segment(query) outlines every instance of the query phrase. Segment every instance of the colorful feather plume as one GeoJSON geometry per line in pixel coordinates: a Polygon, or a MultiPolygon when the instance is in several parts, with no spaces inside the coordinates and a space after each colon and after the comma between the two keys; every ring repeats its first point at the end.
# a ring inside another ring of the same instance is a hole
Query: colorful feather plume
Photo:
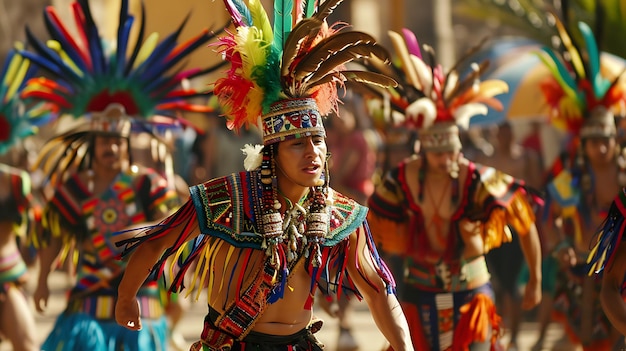
{"type": "Polygon", "coordinates": [[[353,31],[345,31],[342,25],[328,25],[327,18],[343,0],[309,1],[274,0],[274,26],[269,25],[268,17],[259,0],[249,0],[247,5],[241,0],[223,0],[231,17],[236,31],[220,39],[218,44],[225,60],[230,62],[231,66],[226,75],[215,83],[214,93],[218,97],[230,127],[236,129],[250,125],[256,125],[260,116],[268,111],[272,104],[283,99],[306,97],[314,98],[322,115],[337,109],[338,98],[337,87],[348,81],[354,81],[381,86],[395,86],[395,81],[379,73],[356,71],[346,71],[344,65],[354,60],[376,57],[384,62],[388,62],[387,53],[369,34],[353,31]]]}
{"type": "Polygon", "coordinates": [[[438,63],[433,48],[424,44],[421,49],[415,35],[409,29],[404,29],[401,34],[391,31],[389,33],[392,45],[395,51],[398,64],[388,68],[373,61],[368,62],[367,66],[371,71],[387,75],[399,82],[398,87],[387,91],[369,89],[374,96],[383,99],[388,95],[391,109],[404,115],[404,120],[399,123],[411,128],[419,129],[426,128],[435,123],[450,122],[466,129],[472,117],[479,114],[486,114],[489,108],[500,110],[504,107],[494,96],[508,92],[508,84],[500,80],[491,80],[481,81],[480,77],[488,66],[488,61],[471,64],[472,71],[461,79],[458,69],[462,63],[479,50],[484,41],[472,48],[447,71],[438,63]]]}
{"type": "Polygon", "coordinates": [[[206,105],[193,104],[187,100],[205,93],[194,89],[186,89],[181,86],[182,81],[204,74],[208,71],[198,68],[181,71],[179,66],[184,58],[216,35],[205,29],[196,36],[179,45],[178,40],[187,20],[183,21],[177,30],[159,41],[159,34],[153,33],[144,40],[145,32],[145,9],[142,3],[142,13],[138,36],[135,42],[130,42],[130,32],[135,22],[135,17],[129,13],[128,0],[122,0],[115,47],[109,47],[99,33],[87,1],[80,0],[72,3],[71,8],[78,35],[69,35],[68,25],[62,22],[55,8],[49,5],[44,12],[44,18],[51,40],[44,42],[36,38],[27,27],[26,32],[32,51],[19,51],[22,55],[52,75],[52,78],[39,78],[31,80],[23,93],[23,97],[34,98],[49,102],[57,112],[79,117],[89,113],[101,111],[112,102],[122,104],[129,115],[146,119],[156,114],[173,116],[173,111],[181,110],[208,112],[212,109],[206,105]]]}
{"type": "Polygon", "coordinates": [[[541,87],[548,103],[552,108],[551,118],[554,125],[577,136],[584,123],[586,118],[590,116],[587,112],[599,106],[603,107],[618,114],[626,101],[626,96],[623,85],[619,82],[623,72],[615,77],[607,77],[602,73],[600,59],[600,50],[593,32],[586,23],[578,22],[578,28],[584,43],[578,43],[574,41],[575,36],[571,29],[562,24],[559,19],[555,17],[556,24],[561,44],[557,50],[545,46],[537,55],[552,74],[542,83],[541,87]]]}
{"type": "Polygon", "coordinates": [[[13,50],[8,55],[0,73],[0,155],[4,154],[18,141],[37,132],[38,127],[48,122],[53,118],[54,114],[50,113],[48,109],[43,108],[42,104],[29,105],[19,97],[20,92],[24,89],[26,82],[33,75],[34,70],[29,61],[18,54],[13,50]]]}

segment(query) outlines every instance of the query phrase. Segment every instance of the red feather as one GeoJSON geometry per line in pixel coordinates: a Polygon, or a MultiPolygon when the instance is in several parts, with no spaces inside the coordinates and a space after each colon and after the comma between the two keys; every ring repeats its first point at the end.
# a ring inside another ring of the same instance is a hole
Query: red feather
{"type": "Polygon", "coordinates": [[[62,33],[64,37],[72,47],[81,57],[86,64],[91,70],[92,67],[92,63],[88,53],[82,50],[67,30],[62,21],[61,22],[55,8],[51,6],[46,7],[46,12],[51,21],[53,21],[62,33]]]}
{"type": "MultiPolygon", "coordinates": [[[[72,8],[74,17],[76,25],[79,35],[82,40],[83,48],[85,48],[87,53],[89,52],[88,47],[88,42],[87,35],[84,30],[86,25],[86,22],[84,13],[78,2],[72,2],[72,8]]],[[[90,56],[88,56],[86,62],[91,72],[93,69],[93,64],[90,56]]]]}

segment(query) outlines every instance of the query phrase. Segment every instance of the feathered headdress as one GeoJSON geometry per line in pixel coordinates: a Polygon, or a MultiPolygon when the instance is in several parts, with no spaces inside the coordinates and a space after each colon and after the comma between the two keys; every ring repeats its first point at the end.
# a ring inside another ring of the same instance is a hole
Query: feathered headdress
{"type": "Polygon", "coordinates": [[[557,50],[544,46],[538,56],[549,70],[551,74],[540,86],[548,104],[552,107],[551,121],[554,125],[570,133],[575,137],[609,136],[616,135],[616,129],[614,121],[614,113],[618,111],[621,115],[625,108],[626,96],[623,85],[620,81],[621,74],[611,77],[606,77],[601,68],[600,51],[591,28],[583,22],[578,22],[578,28],[584,42],[584,46],[575,42],[572,31],[561,23],[559,19],[555,17],[556,25],[561,43],[557,50]]]}
{"type": "Polygon", "coordinates": [[[371,72],[346,70],[344,64],[356,59],[374,56],[387,61],[386,53],[370,35],[355,31],[342,31],[346,25],[337,24],[329,26],[325,20],[342,0],[317,1],[313,0],[276,0],[274,6],[274,26],[270,25],[268,17],[259,0],[250,0],[247,5],[241,0],[224,0],[237,31],[220,39],[219,45],[225,59],[232,64],[227,76],[217,81],[214,90],[228,119],[230,128],[238,129],[244,126],[257,125],[263,130],[264,145],[270,144],[296,135],[319,132],[323,133],[321,117],[336,109],[338,101],[337,86],[349,80],[360,81],[385,86],[396,85],[393,80],[385,76],[371,72]],[[258,120],[263,115],[263,121],[258,120]]]}
{"type": "MultiPolygon", "coordinates": [[[[398,87],[390,90],[389,106],[394,111],[400,112],[401,117],[391,122],[418,130],[422,147],[426,150],[437,150],[460,149],[461,145],[458,135],[458,128],[467,128],[472,117],[479,114],[486,114],[489,107],[500,110],[503,104],[493,96],[508,92],[508,86],[504,81],[498,80],[480,81],[480,76],[487,69],[488,61],[471,64],[471,72],[462,78],[458,70],[465,60],[479,49],[482,43],[471,49],[446,72],[441,65],[437,63],[435,53],[432,47],[423,44],[423,52],[414,34],[405,28],[401,34],[391,31],[389,33],[400,66],[393,67],[393,72],[387,73],[399,82],[398,87]]],[[[372,61],[369,66],[375,71],[387,72],[385,68],[381,69],[372,61]]],[[[375,93],[382,98],[383,94],[375,93]]]]}
{"type": "Polygon", "coordinates": [[[71,9],[78,33],[76,37],[70,35],[66,24],[62,22],[53,6],[45,7],[44,18],[51,39],[44,43],[38,39],[26,27],[26,35],[34,52],[22,51],[23,55],[51,74],[54,79],[40,78],[31,80],[23,96],[49,101],[59,112],[77,117],[94,112],[103,111],[110,103],[117,103],[123,106],[127,114],[134,117],[148,118],[155,114],[171,115],[175,110],[207,111],[208,106],[189,103],[187,99],[197,96],[199,92],[193,89],[181,89],[181,82],[207,72],[198,68],[177,72],[170,72],[191,52],[215,36],[207,30],[181,44],[176,43],[187,20],[183,22],[175,32],[167,36],[159,43],[159,33],[151,33],[144,41],[145,27],[143,20],[145,13],[143,6],[138,36],[134,43],[130,42],[130,32],[136,19],[128,11],[128,0],[122,0],[115,47],[109,47],[101,36],[92,16],[87,0],[72,3],[71,9]]]}
{"type": "Polygon", "coordinates": [[[68,26],[61,21],[54,7],[48,6],[44,12],[44,19],[51,39],[44,43],[26,29],[27,38],[33,50],[19,52],[49,73],[53,78],[32,78],[21,96],[49,102],[55,112],[79,118],[85,116],[92,118],[88,122],[48,143],[40,155],[40,160],[47,159],[45,172],[51,175],[58,170],[65,171],[70,164],[82,164],[86,152],[80,150],[94,132],[120,133],[125,137],[130,129],[127,123],[145,123],[155,114],[172,116],[177,111],[211,112],[212,108],[205,104],[193,104],[187,100],[205,93],[184,88],[183,82],[217,68],[180,70],[181,61],[194,50],[212,39],[216,35],[205,30],[182,44],[177,42],[187,20],[183,21],[177,30],[159,42],[159,33],[151,33],[144,41],[145,29],[144,23],[145,9],[142,4],[142,20],[139,24],[139,32],[135,42],[130,42],[130,32],[136,20],[129,12],[127,0],[122,0],[116,42],[109,46],[100,35],[87,0],[80,0],[72,3],[71,7],[78,34],[74,36],[69,35],[68,26]]]}
{"type": "Polygon", "coordinates": [[[4,154],[18,141],[37,132],[37,127],[45,123],[49,122],[53,115],[46,109],[42,109],[40,104],[31,108],[27,108],[24,102],[20,99],[19,95],[21,91],[25,86],[26,81],[31,77],[34,72],[28,60],[23,58],[14,51],[10,51],[0,74],[0,155],[4,154]]]}
{"type": "Polygon", "coordinates": [[[347,81],[356,81],[386,87],[396,85],[394,80],[382,74],[356,70],[347,70],[344,65],[354,60],[372,57],[388,62],[387,53],[370,35],[355,31],[342,31],[346,26],[342,24],[328,25],[326,19],[343,0],[274,0],[274,22],[273,27],[259,0],[223,0],[235,26],[235,30],[219,40],[218,45],[224,57],[231,65],[225,76],[216,82],[213,91],[218,98],[230,128],[235,129],[255,125],[262,129],[264,148],[246,147],[247,163],[251,167],[259,167],[263,194],[262,214],[258,220],[259,231],[263,236],[263,246],[273,265],[286,272],[287,262],[292,262],[297,256],[297,236],[304,236],[304,249],[318,268],[321,264],[320,247],[329,231],[329,212],[327,206],[328,177],[324,176],[310,193],[311,205],[305,210],[307,219],[306,232],[296,233],[288,229],[289,221],[284,222],[279,211],[281,205],[277,198],[277,182],[273,166],[274,144],[283,140],[315,135],[326,136],[321,117],[337,109],[338,99],[337,89],[347,81]],[[286,249],[279,243],[284,240],[290,243],[286,249]]]}

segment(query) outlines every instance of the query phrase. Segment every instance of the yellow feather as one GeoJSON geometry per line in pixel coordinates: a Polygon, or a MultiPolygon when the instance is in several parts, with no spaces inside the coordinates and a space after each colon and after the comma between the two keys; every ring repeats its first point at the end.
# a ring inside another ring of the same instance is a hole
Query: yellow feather
{"type": "MultiPolygon", "coordinates": [[[[227,263],[230,262],[231,257],[235,250],[235,247],[231,245],[228,250],[223,267],[222,277],[228,277],[227,271],[228,265],[227,263]]],[[[222,279],[219,289],[219,293],[221,293],[222,292],[225,279],[222,279]]]]}
{"type": "Polygon", "coordinates": [[[508,84],[501,80],[492,79],[492,80],[483,81],[478,84],[477,89],[471,89],[469,90],[458,99],[465,102],[473,102],[479,99],[486,98],[490,98],[508,92],[508,84]]]}
{"type": "Polygon", "coordinates": [[[64,63],[80,76],[82,77],[83,75],[82,71],[76,66],[72,59],[70,59],[66,52],[63,50],[59,42],[54,40],[50,40],[47,42],[47,46],[59,54],[64,63]]]}
{"type": "MultiPolygon", "coordinates": [[[[590,263],[592,259],[595,255],[597,251],[599,246],[600,240],[598,240],[598,243],[596,243],[590,252],[589,252],[586,263],[590,263]]],[[[601,235],[600,233],[599,238],[601,238],[602,234],[601,235]]]]}
{"type": "Polygon", "coordinates": [[[561,21],[557,19],[555,24],[560,35],[562,43],[567,50],[570,55],[571,61],[573,66],[577,73],[580,77],[585,78],[585,72],[583,63],[578,51],[574,46],[571,39],[568,34],[566,29],[561,21]]]}
{"type": "Polygon", "coordinates": [[[15,94],[27,71],[29,65],[29,61],[24,59],[18,55],[14,55],[8,67],[6,76],[4,84],[9,86],[6,95],[6,99],[11,99],[15,94]]]}
{"type": "Polygon", "coordinates": [[[273,41],[273,30],[271,25],[267,14],[263,7],[262,3],[258,0],[249,0],[249,8],[252,19],[255,27],[260,29],[262,36],[265,42],[271,44],[273,41]]]}
{"type": "MultiPolygon", "coordinates": [[[[207,251],[210,250],[210,245],[206,244],[202,251],[199,255],[197,259],[196,266],[190,285],[187,287],[187,291],[185,295],[185,298],[189,297],[197,283],[200,273],[205,265],[207,255],[207,251]]],[[[195,297],[196,300],[199,299],[199,294],[201,290],[200,287],[195,297]]]]}
{"type": "Polygon", "coordinates": [[[236,39],[237,45],[236,49],[241,55],[242,60],[243,76],[248,80],[253,81],[252,76],[255,67],[260,66],[264,66],[267,60],[267,57],[270,44],[264,41],[261,31],[257,28],[253,27],[239,27],[236,39]]]}
{"type": "Polygon", "coordinates": [[[416,71],[405,43],[403,38],[399,33],[392,31],[388,31],[388,34],[398,57],[401,61],[403,70],[407,77],[408,82],[413,85],[417,89],[421,88],[416,71]]]}
{"type": "Polygon", "coordinates": [[[254,83],[254,87],[250,91],[247,96],[248,102],[248,106],[247,110],[248,114],[248,121],[253,124],[255,124],[258,116],[262,115],[262,102],[264,98],[264,91],[255,84],[254,83]]]}
{"type": "Polygon", "coordinates": [[[134,64],[132,68],[136,68],[146,60],[154,50],[157,45],[159,38],[159,34],[153,31],[144,42],[138,54],[134,64]]]}

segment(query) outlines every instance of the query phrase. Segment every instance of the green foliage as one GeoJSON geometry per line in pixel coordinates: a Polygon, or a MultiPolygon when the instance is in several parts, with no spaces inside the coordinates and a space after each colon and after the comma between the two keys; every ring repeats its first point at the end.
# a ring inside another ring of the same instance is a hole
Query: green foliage
{"type": "Polygon", "coordinates": [[[556,14],[570,31],[574,34],[574,39],[579,45],[583,43],[577,23],[583,21],[592,28],[601,51],[608,52],[626,59],[626,0],[564,0],[558,1],[542,0],[460,0],[455,9],[456,14],[481,21],[498,20],[503,25],[519,30],[527,37],[547,45],[553,44],[552,38],[557,34],[554,23],[550,18],[550,12],[556,14]]]}

